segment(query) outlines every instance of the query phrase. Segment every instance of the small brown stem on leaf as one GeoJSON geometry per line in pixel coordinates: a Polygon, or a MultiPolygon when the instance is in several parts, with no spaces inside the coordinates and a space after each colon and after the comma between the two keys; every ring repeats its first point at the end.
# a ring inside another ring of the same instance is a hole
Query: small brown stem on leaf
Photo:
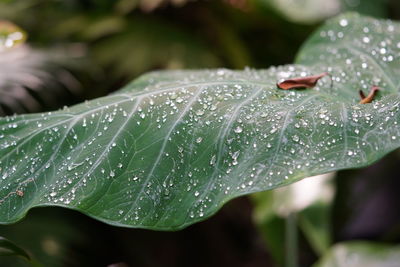
{"type": "Polygon", "coordinates": [[[378,86],[374,85],[371,88],[370,92],[367,97],[361,89],[359,92],[361,99],[360,104],[364,104],[371,103],[374,99],[377,93],[380,89],[378,86]]]}
{"type": "Polygon", "coordinates": [[[365,99],[366,97],[363,91],[361,90],[359,90],[359,93],[361,100],[365,99]]]}

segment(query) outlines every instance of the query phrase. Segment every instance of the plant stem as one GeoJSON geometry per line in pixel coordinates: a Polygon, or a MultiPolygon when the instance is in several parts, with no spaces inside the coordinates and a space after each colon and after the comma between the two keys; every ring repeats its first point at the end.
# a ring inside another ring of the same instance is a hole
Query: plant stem
{"type": "Polygon", "coordinates": [[[291,212],[286,219],[285,230],[285,240],[286,245],[285,266],[288,267],[297,267],[298,265],[298,246],[297,219],[297,215],[295,212],[291,212]]]}

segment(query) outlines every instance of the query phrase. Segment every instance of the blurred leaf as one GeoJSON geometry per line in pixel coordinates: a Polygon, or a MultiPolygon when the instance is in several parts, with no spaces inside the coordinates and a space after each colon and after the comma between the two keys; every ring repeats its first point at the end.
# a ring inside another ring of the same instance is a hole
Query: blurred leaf
{"type": "Polygon", "coordinates": [[[325,174],[307,178],[295,184],[277,189],[273,191],[273,196],[272,208],[276,213],[283,217],[287,216],[291,213],[295,213],[303,210],[317,203],[330,203],[333,197],[334,190],[331,183],[334,173],[328,173],[330,174],[325,174]]]}
{"type": "Polygon", "coordinates": [[[120,1],[116,1],[115,8],[115,10],[119,13],[126,14],[130,12],[136,8],[138,6],[139,0],[118,0],[120,1]]]}
{"type": "Polygon", "coordinates": [[[2,0],[4,1],[0,1],[0,18],[4,18],[8,19],[15,18],[21,16],[22,16],[22,12],[26,11],[28,9],[37,4],[37,0],[25,0],[21,1],[15,0],[2,0]]]}
{"type": "Polygon", "coordinates": [[[317,202],[310,206],[305,209],[298,214],[298,220],[299,226],[303,232],[307,240],[317,255],[321,256],[327,251],[332,243],[331,232],[331,203],[317,202]]]}
{"type": "Polygon", "coordinates": [[[388,12],[388,5],[389,1],[387,0],[378,0],[380,1],[374,0],[340,0],[341,2],[342,7],[342,11],[355,11],[362,14],[367,15],[371,15],[371,16],[384,18],[387,16],[388,12]]]}
{"type": "Polygon", "coordinates": [[[285,259],[285,223],[284,219],[280,217],[275,213],[273,209],[274,195],[274,191],[263,191],[265,192],[260,192],[250,195],[254,205],[253,212],[253,219],[263,238],[266,243],[268,250],[270,254],[274,260],[279,266],[283,266],[285,259]]]}
{"type": "Polygon", "coordinates": [[[290,185],[270,191],[259,192],[253,195],[252,198],[255,204],[254,215],[256,221],[261,221],[269,219],[270,216],[278,215],[282,217],[286,217],[291,213],[301,211],[317,203],[330,203],[333,197],[334,190],[331,181],[333,177],[333,173],[325,174],[307,178],[294,184],[290,185]]]}
{"type": "MultiPolygon", "coordinates": [[[[79,215],[64,210],[56,209],[49,210],[47,209],[34,209],[22,222],[11,225],[4,225],[0,226],[0,234],[14,241],[24,247],[33,258],[29,265],[58,267],[67,266],[80,266],[79,259],[91,250],[86,251],[82,249],[93,245],[88,233],[89,231],[86,227],[85,220],[81,221],[79,215]]],[[[27,266],[26,262],[13,258],[2,258],[0,261],[2,266],[9,266],[18,267],[27,266]]]]}
{"type": "Polygon", "coordinates": [[[14,255],[23,257],[28,260],[30,260],[30,256],[21,248],[19,247],[9,240],[3,237],[0,237],[0,256],[7,256],[14,255]]]}
{"type": "Polygon", "coordinates": [[[99,61],[101,65],[109,66],[113,74],[120,76],[134,77],[147,71],[162,68],[170,69],[189,68],[197,68],[209,66],[219,66],[220,62],[201,41],[173,26],[156,20],[150,20],[143,18],[137,18],[127,26],[127,30],[104,39],[96,43],[93,48],[93,52],[95,56],[99,61]]]}
{"type": "Polygon", "coordinates": [[[333,16],[339,13],[341,8],[340,0],[277,0],[255,0],[260,3],[276,11],[282,15],[287,19],[293,22],[299,23],[310,24],[316,23],[333,16]]]}
{"type": "MultiPolygon", "coordinates": [[[[51,53],[33,49],[28,46],[24,45],[0,52],[0,115],[19,113],[35,112],[58,107],[64,103],[66,97],[73,95],[79,95],[81,89],[81,85],[74,75],[62,66],[62,60],[51,53]]],[[[69,56],[73,56],[72,52],[69,56]]]]}
{"type": "Polygon", "coordinates": [[[300,227],[311,246],[317,254],[322,254],[329,246],[331,242],[330,223],[330,210],[333,193],[333,186],[331,182],[334,174],[326,174],[307,178],[294,184],[279,188],[273,191],[267,191],[254,194],[252,197],[255,206],[254,211],[254,220],[264,237],[275,259],[279,263],[284,262],[283,252],[284,248],[284,231],[279,229],[284,229],[284,221],[280,218],[287,218],[290,214],[297,213],[298,222],[300,227]],[[276,235],[280,236],[281,241],[278,243],[279,237],[276,235]]]}
{"type": "Polygon", "coordinates": [[[213,39],[219,48],[219,53],[224,57],[226,62],[235,69],[242,69],[251,65],[251,61],[249,53],[245,45],[232,27],[221,19],[212,16],[208,16],[203,20],[206,20],[209,27],[213,29],[213,39]]]}
{"type": "Polygon", "coordinates": [[[84,30],[83,28],[83,33],[82,33],[85,39],[92,40],[111,34],[120,32],[122,30],[126,27],[126,22],[123,18],[115,16],[112,16],[108,17],[102,17],[89,24],[84,30]]]}
{"type": "Polygon", "coordinates": [[[314,24],[319,22],[345,11],[356,11],[362,14],[380,17],[386,17],[388,6],[388,1],[384,0],[380,1],[372,0],[293,0],[256,0],[256,1],[276,11],[290,21],[297,23],[314,24]]]}
{"type": "MultiPolygon", "coordinates": [[[[148,12],[153,10],[159,7],[164,4],[171,4],[175,6],[181,6],[187,2],[190,0],[187,0],[139,0],[139,5],[140,5],[141,9],[148,12]]],[[[134,1],[138,1],[138,0],[131,0],[134,1]]],[[[191,1],[195,1],[193,0],[191,0],[191,1]]]]}
{"type": "Polygon", "coordinates": [[[370,267],[394,267],[399,265],[400,259],[400,246],[392,246],[370,242],[355,241],[351,242],[345,242],[334,245],[331,249],[319,262],[314,265],[316,267],[357,267],[361,266],[370,267]]]}

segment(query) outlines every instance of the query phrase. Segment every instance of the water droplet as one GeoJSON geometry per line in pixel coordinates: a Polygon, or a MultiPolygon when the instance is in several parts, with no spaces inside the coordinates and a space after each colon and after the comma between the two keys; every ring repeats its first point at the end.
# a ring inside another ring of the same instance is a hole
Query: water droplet
{"type": "Polygon", "coordinates": [[[348,25],[348,21],[345,19],[341,19],[339,23],[341,25],[339,26],[346,27],[348,25]]]}
{"type": "Polygon", "coordinates": [[[216,155],[214,155],[211,157],[210,164],[211,165],[213,165],[211,166],[215,165],[216,161],[216,155]]]}
{"type": "Polygon", "coordinates": [[[241,133],[243,131],[242,127],[238,126],[234,129],[235,134],[236,133],[241,133]]]}
{"type": "Polygon", "coordinates": [[[204,110],[198,110],[197,112],[196,110],[196,115],[200,116],[204,115],[204,110]]]}

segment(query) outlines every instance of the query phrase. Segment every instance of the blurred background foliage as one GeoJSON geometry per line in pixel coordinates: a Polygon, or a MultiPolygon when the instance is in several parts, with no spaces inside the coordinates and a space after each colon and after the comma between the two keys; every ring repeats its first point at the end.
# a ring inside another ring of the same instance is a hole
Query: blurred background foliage
{"type": "Polygon", "coordinates": [[[27,36],[30,53],[18,51],[19,56],[1,56],[0,66],[10,66],[11,59],[17,69],[4,68],[4,73],[11,72],[22,79],[18,80],[2,79],[1,91],[0,114],[6,114],[43,111],[104,95],[117,89],[142,73],[157,69],[208,68],[222,67],[240,69],[246,66],[260,68],[292,62],[295,54],[301,44],[320,22],[343,11],[352,10],[379,17],[397,17],[396,1],[382,0],[210,0],[67,0],[0,0],[0,19],[16,24],[23,29],[27,36]],[[23,79],[19,72],[28,72],[33,71],[32,79],[23,79]],[[54,97],[48,96],[49,90],[54,97]]]}
{"type": "MultiPolygon", "coordinates": [[[[46,111],[109,94],[145,72],[162,69],[212,68],[220,67],[238,69],[246,67],[259,68],[292,63],[297,51],[305,39],[326,19],[344,11],[354,11],[381,18],[400,19],[400,2],[396,0],[0,0],[0,115],[46,111]]],[[[240,198],[229,203],[213,218],[178,232],[171,233],[119,228],[106,225],[73,211],[56,208],[33,209],[22,222],[0,227],[0,234],[26,250],[33,259],[29,264],[23,257],[0,256],[0,266],[108,266],[218,266],[311,266],[355,266],[372,256],[379,266],[389,265],[399,259],[400,223],[400,198],[397,190],[400,186],[397,171],[400,153],[394,152],[383,160],[365,169],[339,172],[324,178],[311,178],[283,189],[260,193],[248,198],[240,198]],[[297,264],[288,260],[288,252],[298,258],[297,264]],[[360,239],[364,242],[351,242],[360,239]]]]}

